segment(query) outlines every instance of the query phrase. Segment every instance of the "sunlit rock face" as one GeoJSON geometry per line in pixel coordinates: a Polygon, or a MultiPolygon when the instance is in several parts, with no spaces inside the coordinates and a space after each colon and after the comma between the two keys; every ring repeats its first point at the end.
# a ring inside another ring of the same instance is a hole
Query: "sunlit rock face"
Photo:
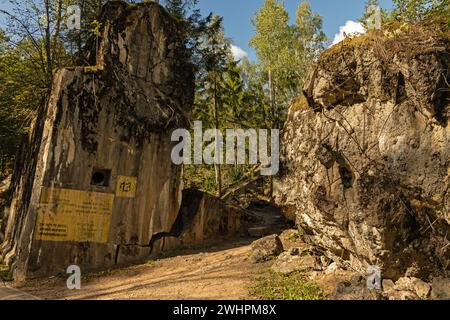
{"type": "Polygon", "coordinates": [[[380,267],[383,277],[397,279],[405,274],[425,278],[433,274],[445,274],[449,267],[450,201],[450,128],[448,124],[450,113],[450,39],[444,33],[436,32],[441,26],[421,24],[393,31],[377,31],[361,37],[347,40],[325,51],[310,72],[304,88],[304,96],[291,106],[282,139],[282,165],[281,174],[275,183],[275,198],[287,217],[295,220],[307,241],[319,247],[332,259],[350,268],[364,273],[369,265],[380,267]]]}
{"type": "Polygon", "coordinates": [[[5,262],[13,268],[16,279],[64,272],[69,265],[79,265],[83,271],[109,267],[118,263],[124,264],[142,260],[150,255],[153,235],[170,231],[179,213],[182,191],[181,168],[171,162],[172,143],[170,138],[172,129],[187,126],[187,115],[193,103],[194,85],[193,69],[177,22],[157,3],[128,5],[120,1],[112,1],[104,7],[101,19],[101,36],[93,42],[98,44],[90,55],[94,66],[58,70],[55,75],[50,99],[37,118],[31,139],[19,158],[13,178],[13,194],[1,252],[5,262]]]}

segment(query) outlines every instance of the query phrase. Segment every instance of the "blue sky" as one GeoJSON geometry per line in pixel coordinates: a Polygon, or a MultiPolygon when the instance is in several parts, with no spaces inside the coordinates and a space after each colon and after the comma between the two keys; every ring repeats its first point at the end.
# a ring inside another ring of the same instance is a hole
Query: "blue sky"
{"type": "MultiPolygon", "coordinates": [[[[250,22],[251,18],[263,4],[265,0],[199,0],[199,7],[204,14],[213,12],[224,17],[224,23],[226,36],[232,39],[234,44],[249,53],[250,60],[254,60],[255,56],[254,51],[249,46],[249,41],[253,34],[253,28],[250,22]]],[[[344,25],[349,20],[356,20],[362,15],[365,5],[365,0],[309,0],[312,10],[322,16],[324,20],[324,31],[332,41],[335,34],[339,32],[339,28],[344,25]]],[[[283,0],[291,19],[294,19],[296,8],[301,0],[283,0]]],[[[392,0],[380,0],[381,7],[388,9],[392,9],[392,0]]]]}
{"type": "MultiPolygon", "coordinates": [[[[254,51],[249,46],[249,41],[253,34],[253,28],[250,22],[251,18],[263,4],[265,0],[199,0],[199,6],[203,14],[206,15],[210,12],[223,16],[226,36],[232,39],[233,44],[241,48],[248,53],[251,60],[255,59],[254,51]]],[[[333,40],[335,34],[339,32],[339,28],[344,25],[350,20],[356,21],[363,13],[365,5],[365,0],[309,0],[313,11],[321,15],[324,20],[324,31],[329,38],[333,40]]],[[[292,20],[294,19],[296,8],[301,0],[284,0],[285,6],[292,20]]],[[[384,8],[390,10],[392,7],[392,0],[380,0],[380,5],[384,8]]],[[[0,0],[0,8],[5,9],[11,9],[6,0],[0,0]]]]}

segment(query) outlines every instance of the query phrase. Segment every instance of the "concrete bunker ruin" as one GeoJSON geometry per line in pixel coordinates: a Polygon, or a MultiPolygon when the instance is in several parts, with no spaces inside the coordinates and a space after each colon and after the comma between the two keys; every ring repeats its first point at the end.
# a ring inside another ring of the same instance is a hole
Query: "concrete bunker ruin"
{"type": "MultiPolygon", "coordinates": [[[[114,0],[106,5],[101,16],[101,35],[98,40],[98,46],[91,55],[92,66],[63,69],[56,72],[49,101],[41,110],[34,124],[29,143],[22,148],[12,180],[12,189],[4,241],[0,250],[4,262],[12,268],[16,280],[65,272],[69,265],[79,265],[83,271],[107,268],[117,264],[127,264],[142,261],[154,251],[164,249],[160,241],[155,241],[154,236],[169,237],[179,214],[182,200],[182,168],[171,162],[171,132],[176,128],[189,126],[188,113],[193,103],[194,93],[194,74],[178,23],[157,3],[131,5],[114,0]]],[[[233,228],[239,228],[239,224],[233,224],[233,228]]]]}

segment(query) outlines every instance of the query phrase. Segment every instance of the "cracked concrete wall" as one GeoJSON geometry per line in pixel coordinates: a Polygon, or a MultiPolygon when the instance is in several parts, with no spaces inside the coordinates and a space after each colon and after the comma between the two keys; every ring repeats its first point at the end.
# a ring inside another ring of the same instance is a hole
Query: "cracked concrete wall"
{"type": "Polygon", "coordinates": [[[1,252],[5,262],[13,268],[16,279],[60,273],[72,264],[79,265],[84,271],[110,267],[118,262],[129,263],[140,261],[150,254],[150,246],[153,235],[171,230],[180,209],[182,190],[181,167],[173,165],[171,159],[171,130],[188,125],[187,115],[193,103],[194,86],[193,69],[176,21],[160,6],[154,3],[130,5],[114,0],[104,7],[101,19],[102,29],[98,50],[90,55],[97,58],[95,66],[59,70],[55,75],[50,99],[37,118],[27,152],[20,159],[14,184],[14,194],[11,203],[5,237],[1,252]]]}
{"type": "Polygon", "coordinates": [[[183,192],[183,198],[179,214],[170,232],[163,232],[155,235],[152,241],[152,254],[158,255],[161,252],[179,249],[201,247],[208,245],[218,244],[239,236],[246,236],[250,225],[259,221],[252,212],[222,200],[214,196],[195,189],[185,189],[183,192]]]}

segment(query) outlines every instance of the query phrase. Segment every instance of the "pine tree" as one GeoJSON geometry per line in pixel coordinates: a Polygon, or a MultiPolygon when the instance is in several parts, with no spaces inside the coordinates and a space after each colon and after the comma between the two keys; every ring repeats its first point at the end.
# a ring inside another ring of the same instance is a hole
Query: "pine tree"
{"type": "Polygon", "coordinates": [[[380,7],[380,2],[377,0],[366,0],[366,4],[364,10],[364,14],[358,21],[362,23],[367,31],[368,30],[378,27],[377,24],[379,21],[381,28],[381,24],[382,24],[388,20],[388,14],[386,10],[380,7]],[[375,16],[379,14],[379,17],[375,16]]]}
{"type": "Polygon", "coordinates": [[[164,5],[167,10],[175,17],[179,19],[186,19],[187,17],[188,11],[195,7],[197,5],[198,1],[199,0],[164,0],[164,5]]]}
{"type": "MultiPolygon", "coordinates": [[[[203,35],[199,39],[198,47],[200,59],[198,66],[199,70],[197,78],[197,87],[196,102],[193,113],[195,120],[202,120],[204,124],[211,126],[215,129],[220,129],[221,107],[221,98],[220,85],[226,66],[227,57],[230,51],[230,47],[229,40],[225,38],[222,20],[220,16],[214,16],[208,24],[203,35]]],[[[222,176],[220,164],[215,163],[215,176],[217,188],[217,194],[221,197],[222,191],[222,176]]]]}
{"type": "Polygon", "coordinates": [[[227,60],[228,60],[224,70],[220,84],[220,89],[222,93],[222,98],[223,118],[224,122],[232,127],[241,127],[240,119],[243,119],[244,103],[244,83],[241,76],[241,71],[238,63],[228,56],[227,60]]]}

